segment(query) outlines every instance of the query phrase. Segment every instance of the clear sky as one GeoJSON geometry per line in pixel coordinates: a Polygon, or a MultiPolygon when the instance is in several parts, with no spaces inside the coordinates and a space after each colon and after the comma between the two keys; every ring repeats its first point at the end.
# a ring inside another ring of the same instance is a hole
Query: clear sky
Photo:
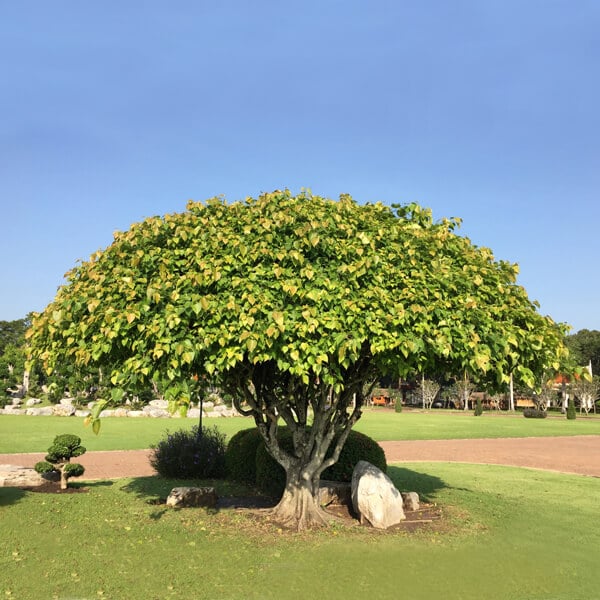
{"type": "Polygon", "coordinates": [[[0,3],[0,192],[2,231],[0,238],[0,320],[14,320],[49,304],[68,269],[112,241],[112,233],[148,216],[184,210],[187,199],[201,200],[221,194],[231,201],[286,187],[297,193],[302,186],[329,198],[348,192],[359,201],[418,202],[433,209],[434,217],[458,216],[463,219],[462,233],[479,245],[491,247],[498,258],[520,263],[520,282],[541,305],[541,312],[578,329],[600,329],[600,279],[596,274],[600,218],[600,3],[596,0],[285,0],[185,0],[169,2],[76,2],[36,0],[0,3]]]}

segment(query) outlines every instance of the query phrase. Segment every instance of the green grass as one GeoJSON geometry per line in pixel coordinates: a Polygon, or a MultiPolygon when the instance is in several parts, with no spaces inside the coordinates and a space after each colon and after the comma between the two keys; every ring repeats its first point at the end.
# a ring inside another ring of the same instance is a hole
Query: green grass
{"type": "Polygon", "coordinates": [[[29,599],[66,598],[156,599],[173,598],[219,599],[374,598],[385,600],[400,596],[426,600],[439,597],[449,600],[588,600],[598,597],[596,566],[598,533],[597,502],[600,486],[598,479],[495,466],[421,463],[390,467],[390,474],[400,489],[413,489],[442,506],[448,527],[437,532],[426,529],[414,534],[390,534],[337,527],[321,532],[300,535],[277,531],[277,527],[261,525],[240,511],[172,510],[148,502],[164,494],[178,482],[151,478],[91,483],[87,493],[54,496],[0,487],[0,597],[29,599]]]}
{"type": "Polygon", "coordinates": [[[514,415],[507,413],[485,412],[482,416],[474,417],[472,411],[465,413],[458,411],[405,412],[397,413],[387,410],[367,409],[355,428],[379,441],[402,440],[461,439],[564,436],[579,435],[600,435],[600,419],[595,417],[579,418],[569,422],[564,415],[551,416],[545,419],[525,419],[520,412],[514,415]]]}
{"type": "MultiPolygon", "coordinates": [[[[488,438],[507,437],[532,437],[578,435],[600,435],[600,418],[579,418],[571,422],[562,417],[542,419],[526,419],[519,415],[485,413],[480,417],[473,417],[471,413],[436,411],[425,413],[407,411],[400,413],[385,410],[367,409],[355,428],[379,441],[396,440],[488,438]]],[[[73,433],[81,437],[83,445],[89,450],[144,449],[157,442],[168,429],[172,431],[182,428],[190,428],[198,422],[194,419],[108,418],[103,420],[100,435],[94,435],[89,427],[84,427],[82,418],[70,417],[43,417],[0,415],[0,453],[35,452],[45,452],[56,434],[73,433]]],[[[229,438],[240,429],[253,426],[251,418],[232,418],[204,419],[204,425],[216,424],[229,438]]]]}

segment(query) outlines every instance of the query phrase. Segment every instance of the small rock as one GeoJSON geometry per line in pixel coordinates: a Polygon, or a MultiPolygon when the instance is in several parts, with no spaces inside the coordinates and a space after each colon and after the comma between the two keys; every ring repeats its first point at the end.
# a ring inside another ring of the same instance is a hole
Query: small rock
{"type": "Polygon", "coordinates": [[[414,511],[419,510],[420,506],[420,501],[418,493],[414,492],[402,492],[401,494],[403,501],[403,508],[408,511],[414,511]]]}
{"type": "Polygon", "coordinates": [[[171,415],[167,410],[150,406],[145,406],[142,411],[148,416],[154,418],[169,418],[171,415]]]}
{"type": "Polygon", "coordinates": [[[141,410],[131,410],[127,412],[127,417],[136,418],[142,417],[146,417],[148,415],[141,410]]]}
{"type": "Polygon", "coordinates": [[[32,407],[42,402],[41,399],[35,398],[29,398],[26,402],[26,406],[28,407],[32,407]]]}
{"type": "Polygon", "coordinates": [[[163,409],[167,409],[168,407],[168,401],[164,400],[156,399],[150,401],[149,404],[150,408],[151,407],[163,409]]]}
{"type": "Polygon", "coordinates": [[[25,411],[27,415],[36,416],[50,416],[54,415],[52,407],[41,407],[39,408],[29,408],[25,411]]]}
{"type": "Polygon", "coordinates": [[[215,507],[217,503],[217,495],[213,487],[176,487],[171,490],[166,502],[167,506],[176,507],[215,507]]]}
{"type": "Polygon", "coordinates": [[[76,408],[71,404],[58,404],[53,406],[53,414],[56,416],[71,416],[75,414],[76,408]]]}
{"type": "Polygon", "coordinates": [[[325,506],[332,504],[337,505],[351,505],[351,484],[346,482],[338,482],[325,480],[321,480],[319,484],[318,499],[318,504],[325,506]]]}

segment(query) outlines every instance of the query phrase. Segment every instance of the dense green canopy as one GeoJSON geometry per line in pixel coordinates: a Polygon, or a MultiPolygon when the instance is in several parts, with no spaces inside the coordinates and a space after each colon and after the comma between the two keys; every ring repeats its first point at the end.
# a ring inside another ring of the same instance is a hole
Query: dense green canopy
{"type": "Polygon", "coordinates": [[[525,381],[532,381],[532,373],[558,360],[562,331],[549,318],[541,316],[516,280],[517,266],[494,259],[490,250],[473,246],[468,239],[455,234],[456,220],[432,221],[430,212],[415,205],[393,208],[379,204],[359,205],[346,195],[337,202],[305,194],[294,198],[289,192],[277,192],[230,205],[217,198],[204,203],[189,202],[186,212],[148,219],[115,236],[114,244],[71,271],[53,303],[35,320],[31,347],[50,369],[66,355],[81,364],[110,365],[114,383],[136,382],[161,375],[175,381],[194,373],[223,373],[240,365],[275,361],[278,368],[307,380],[311,372],[336,387],[344,384],[345,368],[365,355],[383,372],[400,374],[443,367],[450,372],[488,373],[501,383],[515,369],[525,381]]]}

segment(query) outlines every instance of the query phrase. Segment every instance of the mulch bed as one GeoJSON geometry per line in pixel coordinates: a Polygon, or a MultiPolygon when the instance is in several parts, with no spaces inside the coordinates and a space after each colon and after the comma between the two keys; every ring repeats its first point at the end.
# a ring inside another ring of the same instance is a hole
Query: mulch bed
{"type": "Polygon", "coordinates": [[[69,485],[66,490],[61,490],[59,482],[48,481],[48,482],[43,484],[39,486],[31,487],[27,487],[21,488],[27,491],[38,493],[57,494],[69,494],[86,493],[89,491],[88,488],[81,486],[73,486],[69,485]]]}

